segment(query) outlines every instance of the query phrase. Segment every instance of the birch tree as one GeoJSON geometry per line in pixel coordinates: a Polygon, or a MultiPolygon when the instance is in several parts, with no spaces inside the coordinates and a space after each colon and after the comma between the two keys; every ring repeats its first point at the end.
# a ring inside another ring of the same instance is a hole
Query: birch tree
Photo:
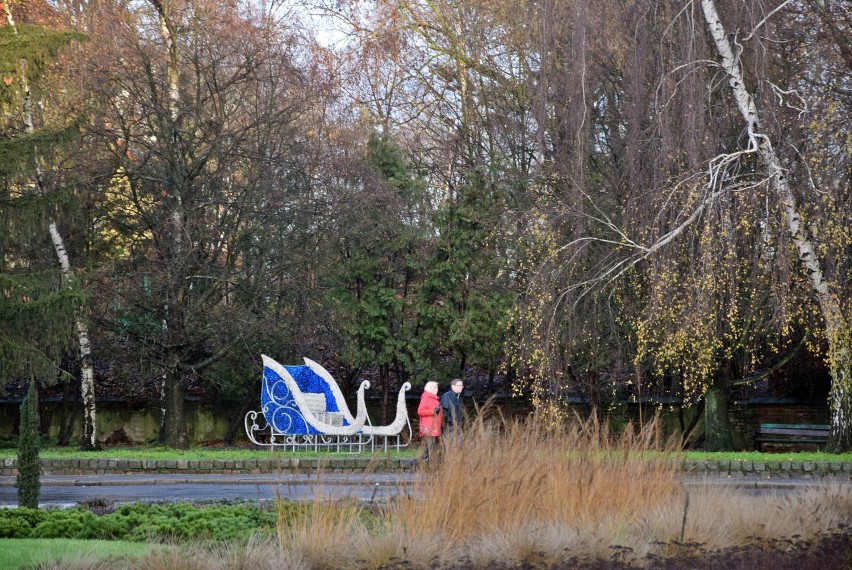
{"type": "Polygon", "coordinates": [[[527,230],[528,257],[524,265],[528,288],[517,324],[522,333],[519,355],[533,377],[533,390],[551,399],[594,385],[602,405],[618,396],[672,395],[706,410],[706,447],[721,450],[732,446],[727,406],[730,385],[772,372],[786,357],[794,333],[808,307],[800,308],[801,293],[785,272],[787,260],[773,210],[768,210],[766,177],[755,168],[756,154],[736,147],[742,123],[717,95],[713,76],[706,64],[707,45],[697,4],[664,3],[573,7],[571,11],[586,11],[587,28],[565,14],[553,14],[548,29],[556,44],[548,50],[548,72],[543,97],[542,141],[555,147],[544,154],[563,157],[539,183],[543,188],[527,230]]]}
{"type": "MultiPolygon", "coordinates": [[[[827,330],[828,361],[835,379],[832,388],[833,425],[849,415],[844,409],[848,336],[844,318],[842,279],[847,238],[838,228],[848,216],[840,204],[810,211],[817,217],[805,225],[791,180],[799,180],[801,195],[816,197],[809,203],[830,202],[831,195],[843,200],[844,175],[836,178],[823,192],[809,189],[814,179],[830,180],[819,171],[807,170],[800,155],[814,156],[813,122],[801,127],[809,109],[795,89],[772,83],[773,60],[761,45],[764,29],[771,40],[780,30],[795,29],[803,23],[768,29],[780,12],[773,9],[757,18],[739,2],[726,3],[727,13],[751,25],[749,52],[738,43],[735,50],[721,28],[712,3],[660,6],[652,13],[663,20],[646,17],[634,27],[634,42],[644,28],[663,35],[656,42],[676,57],[653,60],[662,74],[651,99],[638,99],[640,112],[652,111],[654,130],[623,159],[628,167],[644,155],[646,167],[620,172],[627,185],[625,212],[613,207],[606,196],[588,194],[587,229],[551,253],[554,260],[567,260],[557,269],[569,276],[553,304],[575,310],[578,299],[589,298],[606,289],[610,299],[622,299],[625,281],[638,285],[640,313],[634,322],[638,362],[654,362],[653,375],[689,379],[693,392],[708,402],[708,445],[714,432],[724,448],[727,385],[737,377],[731,370],[765,377],[785,360],[791,334],[806,336],[812,302],[789,271],[788,252],[794,251],[827,330]],[[802,141],[782,145],[792,166],[783,163],[770,130],[760,120],[757,100],[745,86],[760,85],[763,104],[773,104],[773,128],[802,134],[802,141]],[[717,96],[717,84],[702,55],[710,49],[722,54],[720,67],[728,81],[732,99],[717,96]],[[575,262],[579,248],[599,247],[598,265],[586,266],[575,262]],[[834,282],[817,260],[820,255],[832,257],[834,282]],[[747,78],[742,69],[759,69],[763,75],[747,78]],[[822,227],[820,239],[815,241],[808,233],[822,227]],[[739,146],[741,133],[748,144],[739,146]],[[747,68],[742,54],[750,55],[747,68]]],[[[831,79],[831,86],[844,86],[844,80],[819,68],[808,56],[814,45],[790,54],[785,42],[784,65],[802,61],[802,81],[831,79]]],[[[842,164],[849,164],[834,136],[823,135],[842,164]]],[[[554,311],[544,322],[553,330],[559,325],[559,314],[554,311]]],[[[628,133],[639,126],[629,118],[619,130],[628,133]]],[[[634,92],[625,91],[620,107],[633,103],[634,92]]],[[[836,427],[834,439],[847,437],[836,427]]],[[[609,142],[602,148],[619,148],[609,142]]]]}
{"type": "MultiPolygon", "coordinates": [[[[37,115],[39,104],[33,84],[43,72],[44,56],[55,57],[58,47],[75,39],[82,39],[80,35],[31,26],[21,32],[15,20],[11,4],[8,0],[4,0],[2,4],[6,20],[6,29],[11,30],[10,53],[2,54],[19,60],[5,63],[4,68],[10,67],[16,71],[15,76],[6,75],[6,85],[10,86],[16,76],[19,83],[19,93],[24,136],[6,145],[7,159],[20,162],[29,175],[29,192],[24,191],[18,201],[25,201],[24,194],[33,193],[38,197],[35,201],[47,200],[46,230],[53,245],[65,287],[71,290],[77,289],[76,278],[56,218],[60,209],[49,196],[51,192],[45,171],[45,164],[49,163],[48,154],[55,151],[56,146],[64,137],[61,132],[70,133],[78,127],[72,123],[55,129],[43,123],[37,115]]],[[[83,402],[83,428],[81,447],[86,450],[98,449],[93,368],[88,326],[85,319],[84,307],[81,301],[76,308],[74,317],[81,369],[81,390],[83,402]]],[[[33,328],[29,334],[39,336],[42,332],[33,328]]],[[[9,286],[7,299],[13,297],[9,286]]]]}
{"type": "Polygon", "coordinates": [[[827,279],[821,261],[819,252],[802,217],[788,174],[775,149],[779,141],[774,141],[766,134],[756,102],[748,88],[744,70],[717,11],[715,0],[701,0],[701,8],[718,53],[720,66],[727,76],[730,90],[745,123],[750,149],[759,154],[776,199],[783,209],[790,238],[807,279],[817,300],[824,323],[832,381],[829,403],[831,408],[830,447],[839,452],[852,450],[852,326],[841,301],[842,289],[840,285],[827,279]]]}

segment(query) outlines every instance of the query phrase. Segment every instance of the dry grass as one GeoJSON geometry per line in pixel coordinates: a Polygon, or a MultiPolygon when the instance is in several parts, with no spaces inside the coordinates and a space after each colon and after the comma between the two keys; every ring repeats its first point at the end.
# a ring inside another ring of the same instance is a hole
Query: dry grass
{"type": "Polygon", "coordinates": [[[283,549],[295,554],[313,568],[353,568],[356,560],[352,545],[354,534],[364,534],[363,510],[359,504],[346,500],[328,503],[317,499],[301,504],[295,513],[284,507],[284,503],[279,500],[279,519],[277,527],[278,540],[283,549]]]}
{"type": "Polygon", "coordinates": [[[404,564],[410,567],[429,567],[455,564],[462,560],[479,567],[516,562],[556,563],[568,552],[596,557],[626,532],[630,522],[680,493],[676,464],[667,455],[648,457],[647,451],[661,451],[654,425],[637,434],[630,431],[615,439],[596,423],[546,430],[536,422],[508,424],[479,419],[457,440],[444,439],[440,461],[435,462],[409,493],[402,493],[388,503],[371,525],[348,509],[334,509],[313,502],[305,515],[292,522],[281,519],[278,533],[283,548],[297,553],[314,568],[378,568],[404,564]]]}
{"type": "Polygon", "coordinates": [[[182,546],[164,550],[133,563],[132,570],[279,570],[285,568],[289,570],[308,570],[312,567],[292,552],[283,550],[278,545],[277,541],[270,539],[260,539],[256,538],[242,544],[196,545],[182,546]]]}
{"type": "MultiPolygon", "coordinates": [[[[631,519],[678,492],[678,476],[673,461],[643,458],[645,452],[657,448],[653,426],[637,435],[629,431],[616,440],[595,424],[562,428],[547,431],[537,423],[503,425],[476,421],[461,440],[443,441],[442,460],[414,490],[410,496],[399,498],[390,505],[387,520],[411,541],[427,539],[443,546],[431,552],[442,560],[475,557],[483,565],[491,564],[487,553],[495,552],[494,560],[525,559],[536,556],[545,543],[540,539],[546,535],[564,537],[568,540],[549,540],[552,555],[576,544],[580,529],[609,525],[617,528],[624,521],[631,519]]],[[[406,551],[423,550],[410,543],[406,551]]]]}
{"type": "Polygon", "coordinates": [[[130,563],[133,568],[307,568],[536,568],[613,567],[682,567],[658,561],[682,559],[695,569],[720,552],[732,553],[744,565],[749,556],[763,556],[764,548],[808,554],[807,546],[852,524],[852,489],[848,486],[758,497],[718,486],[682,487],[673,452],[659,442],[655,425],[616,437],[594,423],[547,430],[536,422],[508,424],[478,419],[460,440],[443,442],[441,456],[408,493],[402,486],[398,496],[370,513],[354,501],[304,503],[294,516],[292,508],[279,509],[277,544],[259,541],[212,553],[200,547],[160,552],[130,563]]]}

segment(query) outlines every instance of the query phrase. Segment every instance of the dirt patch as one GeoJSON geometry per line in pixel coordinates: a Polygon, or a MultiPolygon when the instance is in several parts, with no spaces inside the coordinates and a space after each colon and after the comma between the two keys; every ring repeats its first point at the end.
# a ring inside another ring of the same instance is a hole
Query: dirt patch
{"type": "MultiPolygon", "coordinates": [[[[652,556],[639,563],[625,561],[633,558],[629,549],[613,551],[611,558],[595,560],[568,558],[557,563],[550,562],[528,561],[504,565],[491,565],[489,570],[852,570],[852,533],[844,531],[809,542],[798,540],[774,541],[718,551],[708,552],[701,545],[693,544],[679,545],[680,551],[675,555],[667,558],[652,556]]],[[[451,566],[436,564],[431,567],[437,570],[460,570],[472,567],[467,560],[451,566]]],[[[415,567],[402,561],[397,564],[383,567],[389,570],[409,570],[415,567]]]]}

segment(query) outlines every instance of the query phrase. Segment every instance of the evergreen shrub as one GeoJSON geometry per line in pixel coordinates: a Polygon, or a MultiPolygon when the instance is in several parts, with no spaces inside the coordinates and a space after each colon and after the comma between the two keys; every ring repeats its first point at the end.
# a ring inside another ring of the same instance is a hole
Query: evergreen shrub
{"type": "Polygon", "coordinates": [[[40,490],[40,469],[39,460],[40,438],[40,424],[35,381],[33,380],[21,405],[20,414],[20,433],[18,445],[18,458],[17,462],[18,472],[16,483],[19,506],[28,508],[37,509],[40,490]]]}
{"type": "Polygon", "coordinates": [[[141,542],[163,540],[209,540],[218,541],[247,539],[254,534],[273,534],[278,513],[272,509],[264,509],[257,506],[236,505],[197,507],[187,503],[165,504],[141,503],[121,506],[111,513],[98,515],[82,507],[68,509],[38,510],[24,508],[12,509],[0,509],[0,538],[56,538],[124,540],[141,542]]]}

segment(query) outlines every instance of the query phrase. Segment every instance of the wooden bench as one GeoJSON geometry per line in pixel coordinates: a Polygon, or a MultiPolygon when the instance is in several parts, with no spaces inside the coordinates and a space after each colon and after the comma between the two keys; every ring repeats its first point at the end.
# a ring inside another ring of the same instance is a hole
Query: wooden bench
{"type": "Polygon", "coordinates": [[[830,430],[830,425],[801,424],[763,423],[759,425],[754,434],[754,444],[755,450],[761,450],[763,443],[790,444],[813,444],[822,445],[828,442],[830,430]]]}

